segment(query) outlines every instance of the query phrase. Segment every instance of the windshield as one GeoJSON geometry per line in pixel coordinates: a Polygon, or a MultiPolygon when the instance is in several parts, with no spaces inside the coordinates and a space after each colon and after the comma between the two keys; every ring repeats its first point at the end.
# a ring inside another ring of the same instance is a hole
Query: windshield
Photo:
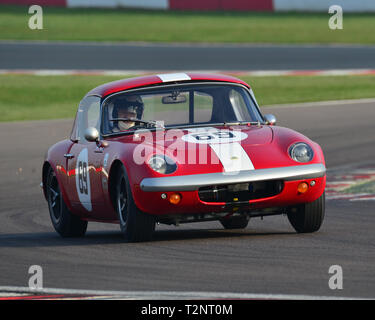
{"type": "Polygon", "coordinates": [[[241,86],[234,85],[206,84],[199,85],[180,85],[122,93],[111,96],[104,101],[103,105],[102,130],[103,134],[108,134],[131,131],[144,127],[150,128],[158,126],[171,127],[180,127],[210,124],[238,122],[262,122],[263,120],[254,102],[250,96],[249,91],[241,86]]]}

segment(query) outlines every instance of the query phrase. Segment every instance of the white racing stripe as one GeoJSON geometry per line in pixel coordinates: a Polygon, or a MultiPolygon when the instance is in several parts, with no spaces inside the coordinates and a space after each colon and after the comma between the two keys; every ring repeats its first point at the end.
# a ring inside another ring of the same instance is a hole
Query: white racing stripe
{"type": "Polygon", "coordinates": [[[157,76],[164,82],[171,82],[178,81],[191,80],[191,78],[185,73],[168,73],[166,74],[158,74],[157,76]]]}
{"type": "Polygon", "coordinates": [[[220,160],[226,173],[233,173],[245,170],[254,170],[254,166],[246,152],[243,148],[240,143],[236,142],[232,143],[228,143],[210,144],[211,149],[213,150],[220,160]]]}
{"type": "Polygon", "coordinates": [[[204,127],[202,128],[193,128],[188,130],[191,135],[185,135],[182,139],[188,142],[202,144],[208,144],[214,152],[222,164],[225,173],[234,173],[245,170],[253,170],[255,169],[251,160],[246,152],[240,143],[242,140],[247,138],[247,134],[237,131],[222,130],[212,127],[204,127]],[[228,136],[229,131],[233,135],[228,136]],[[200,135],[203,139],[197,139],[200,135]]]}
{"type": "Polygon", "coordinates": [[[186,130],[190,133],[204,133],[213,132],[217,132],[220,130],[214,127],[198,127],[196,128],[189,128],[186,130]]]}

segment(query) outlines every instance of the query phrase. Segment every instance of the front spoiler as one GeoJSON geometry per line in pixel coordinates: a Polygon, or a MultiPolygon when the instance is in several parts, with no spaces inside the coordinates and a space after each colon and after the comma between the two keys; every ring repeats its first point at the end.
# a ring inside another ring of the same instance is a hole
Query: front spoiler
{"type": "Polygon", "coordinates": [[[274,180],[294,181],[295,180],[319,178],[324,176],[326,172],[326,167],[322,164],[312,164],[308,165],[304,165],[263,169],[234,172],[224,172],[190,175],[153,178],[146,178],[141,181],[140,186],[143,191],[150,192],[183,191],[194,191],[200,188],[214,185],[233,184],[259,181],[274,180]]]}

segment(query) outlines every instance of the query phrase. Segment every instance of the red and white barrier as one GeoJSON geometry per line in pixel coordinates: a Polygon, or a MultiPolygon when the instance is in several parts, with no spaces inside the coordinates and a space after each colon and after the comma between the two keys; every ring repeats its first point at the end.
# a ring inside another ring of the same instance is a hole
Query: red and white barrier
{"type": "Polygon", "coordinates": [[[250,11],[273,11],[273,0],[169,0],[169,9],[176,10],[227,10],[250,11]]]}
{"type": "Polygon", "coordinates": [[[55,6],[70,7],[98,7],[112,8],[121,7],[136,8],[159,9],[169,9],[169,0],[0,0],[0,4],[25,5],[55,6]]]}
{"type": "Polygon", "coordinates": [[[375,12],[375,0],[0,0],[0,4],[7,4],[30,5],[35,4],[43,6],[85,7],[101,7],[114,8],[119,7],[152,9],[173,10],[203,10],[210,11],[220,10],[224,11],[228,10],[241,11],[293,11],[306,12],[310,11],[319,12],[328,12],[328,8],[332,5],[338,5],[342,7],[344,12],[375,12]]]}

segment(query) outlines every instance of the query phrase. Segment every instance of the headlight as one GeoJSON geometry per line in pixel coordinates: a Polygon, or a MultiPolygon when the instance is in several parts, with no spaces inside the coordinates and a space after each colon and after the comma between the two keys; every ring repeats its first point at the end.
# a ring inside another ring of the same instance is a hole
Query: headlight
{"type": "Polygon", "coordinates": [[[170,174],[176,171],[177,167],[177,165],[175,161],[168,157],[164,155],[154,155],[149,159],[148,164],[153,170],[159,173],[164,174],[170,174]]]}
{"type": "Polygon", "coordinates": [[[314,153],[311,147],[307,144],[302,142],[300,142],[293,144],[289,149],[289,154],[291,158],[295,161],[305,163],[310,161],[313,159],[314,153]]]}

